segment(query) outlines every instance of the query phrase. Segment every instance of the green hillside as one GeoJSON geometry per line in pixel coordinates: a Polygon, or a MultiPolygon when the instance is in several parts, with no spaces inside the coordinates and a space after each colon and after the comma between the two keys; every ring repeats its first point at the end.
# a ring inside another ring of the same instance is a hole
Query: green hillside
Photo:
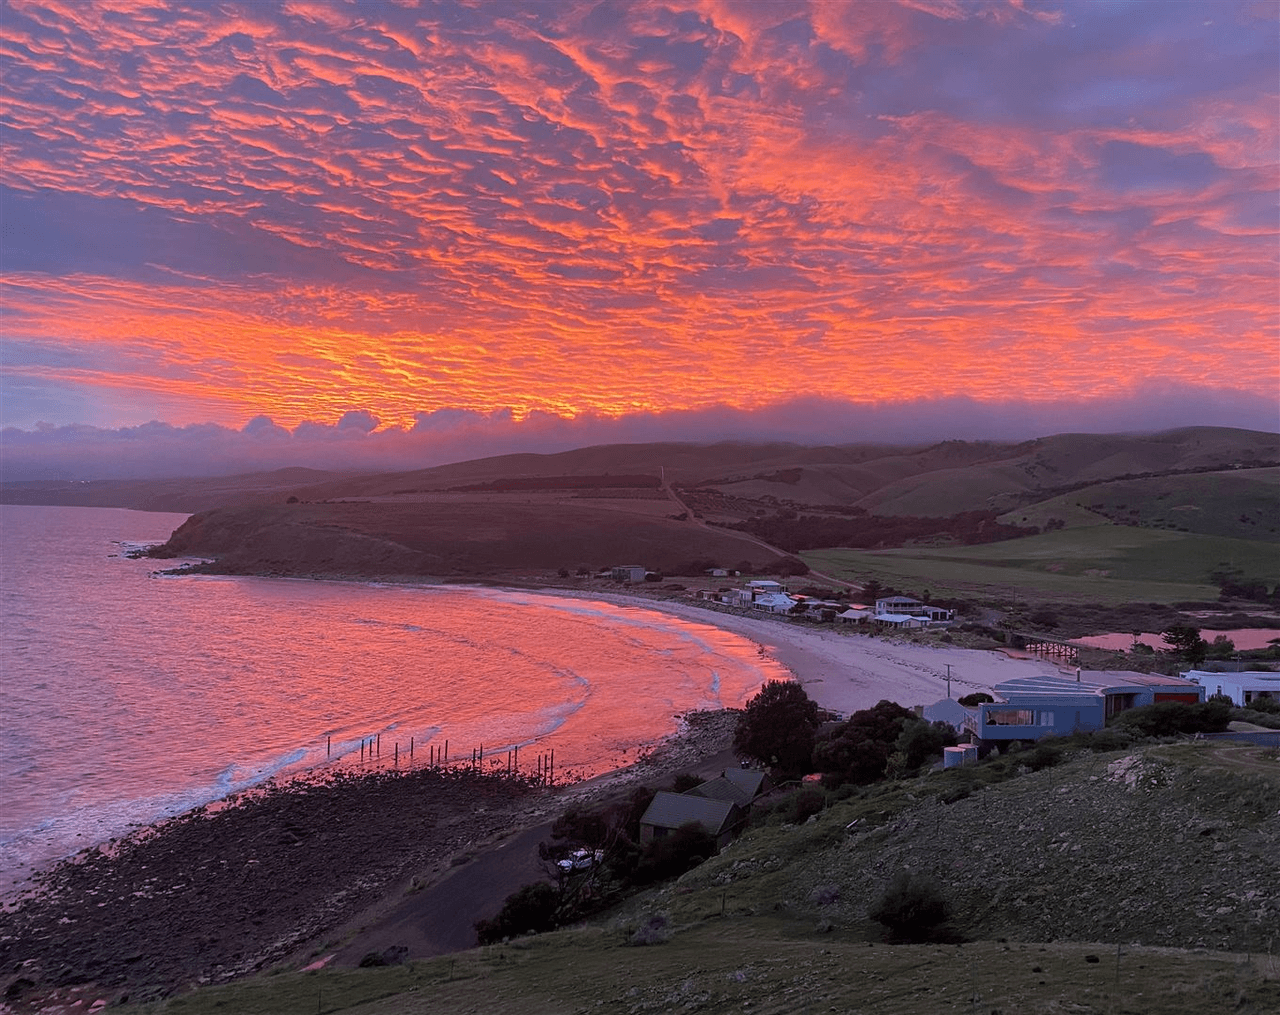
{"type": "Polygon", "coordinates": [[[1236,538],[1280,542],[1280,469],[1266,468],[1106,482],[1006,513],[1000,520],[1012,524],[1044,526],[1057,518],[1069,526],[1113,523],[1236,538]]]}
{"type": "Polygon", "coordinates": [[[856,582],[870,577],[899,587],[929,588],[935,596],[1007,598],[1086,603],[1216,601],[1219,591],[1209,573],[1221,567],[1237,569],[1242,579],[1273,583],[1280,580],[1280,543],[1111,525],[1096,525],[1063,529],[1026,538],[976,546],[914,547],[867,551],[836,548],[807,552],[801,555],[812,568],[856,582]]]}

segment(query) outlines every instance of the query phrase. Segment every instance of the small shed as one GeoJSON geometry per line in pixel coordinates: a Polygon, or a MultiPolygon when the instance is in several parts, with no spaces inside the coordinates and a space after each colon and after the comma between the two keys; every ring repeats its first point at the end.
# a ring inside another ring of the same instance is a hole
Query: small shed
{"type": "Polygon", "coordinates": [[[621,565],[619,566],[612,566],[610,574],[611,578],[616,581],[635,582],[643,582],[645,579],[646,571],[645,567],[638,565],[621,565]]]}

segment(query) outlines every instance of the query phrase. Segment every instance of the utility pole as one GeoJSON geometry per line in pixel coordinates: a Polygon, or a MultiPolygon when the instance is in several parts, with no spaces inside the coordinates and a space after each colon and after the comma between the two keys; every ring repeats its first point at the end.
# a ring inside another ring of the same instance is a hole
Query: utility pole
{"type": "Polygon", "coordinates": [[[947,695],[950,700],[951,696],[951,664],[945,664],[947,672],[946,678],[947,684],[947,695]]]}

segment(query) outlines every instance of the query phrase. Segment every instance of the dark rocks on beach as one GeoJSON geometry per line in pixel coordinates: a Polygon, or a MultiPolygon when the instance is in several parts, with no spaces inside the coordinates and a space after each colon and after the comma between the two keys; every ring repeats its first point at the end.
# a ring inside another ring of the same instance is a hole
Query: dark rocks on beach
{"type": "Polygon", "coordinates": [[[38,877],[39,889],[16,908],[0,912],[0,968],[22,973],[6,987],[9,999],[86,982],[136,989],[162,983],[173,986],[232,978],[282,959],[360,910],[398,881],[510,826],[535,789],[522,781],[460,770],[420,769],[404,773],[334,774],[322,779],[267,786],[216,809],[198,809],[110,847],[81,854],[38,877]]]}

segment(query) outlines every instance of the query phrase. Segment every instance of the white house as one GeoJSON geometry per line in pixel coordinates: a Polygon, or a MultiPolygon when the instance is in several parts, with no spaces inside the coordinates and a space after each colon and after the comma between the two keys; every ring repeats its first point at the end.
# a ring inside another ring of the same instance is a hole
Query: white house
{"type": "Polygon", "coordinates": [[[1246,707],[1257,698],[1268,698],[1280,702],[1280,673],[1261,671],[1250,671],[1226,673],[1192,670],[1179,675],[1203,687],[1207,696],[1222,695],[1229,697],[1237,706],[1246,707]]]}
{"type": "Polygon", "coordinates": [[[922,618],[935,623],[946,622],[952,620],[952,611],[941,607],[931,606],[913,598],[902,596],[880,598],[875,601],[875,611],[878,619],[888,616],[908,616],[922,618]]]}

